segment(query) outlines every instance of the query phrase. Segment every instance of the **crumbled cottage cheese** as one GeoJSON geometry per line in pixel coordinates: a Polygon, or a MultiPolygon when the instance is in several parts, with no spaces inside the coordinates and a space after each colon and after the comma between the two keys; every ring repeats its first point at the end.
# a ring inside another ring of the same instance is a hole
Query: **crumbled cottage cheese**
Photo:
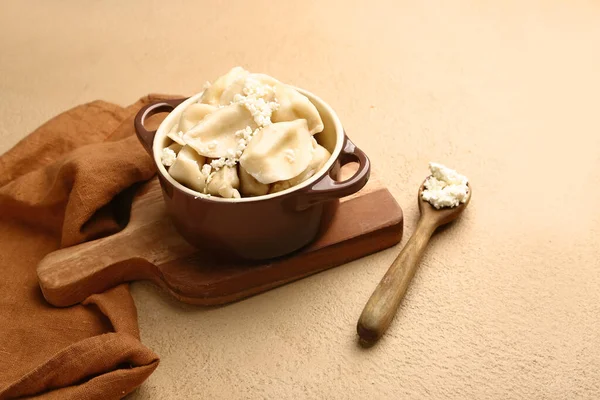
{"type": "Polygon", "coordinates": [[[203,175],[208,177],[210,175],[212,167],[208,164],[204,164],[202,167],[201,171],[203,175]]]}
{"type": "Polygon", "coordinates": [[[271,114],[279,108],[279,103],[276,101],[266,101],[265,98],[274,97],[275,89],[272,85],[264,84],[257,80],[250,77],[246,79],[243,90],[244,95],[236,94],[231,104],[241,104],[249,110],[259,128],[272,124],[271,123],[271,114]]]}
{"type": "Polygon", "coordinates": [[[161,159],[162,164],[166,166],[171,166],[175,161],[177,157],[177,154],[172,149],[168,148],[164,148],[162,152],[161,159]]]}
{"type": "Polygon", "coordinates": [[[469,191],[467,178],[454,170],[437,163],[431,162],[429,166],[432,175],[425,181],[425,188],[422,193],[422,198],[431,204],[437,209],[445,207],[454,207],[466,201],[469,191]]]}

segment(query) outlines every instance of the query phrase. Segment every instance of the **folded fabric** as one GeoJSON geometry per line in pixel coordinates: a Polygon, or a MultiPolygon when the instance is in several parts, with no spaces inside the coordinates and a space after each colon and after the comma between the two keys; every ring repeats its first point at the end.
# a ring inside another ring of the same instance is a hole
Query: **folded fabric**
{"type": "Polygon", "coordinates": [[[45,301],[38,285],[36,267],[40,259],[53,250],[114,233],[126,225],[134,184],[151,178],[155,172],[154,165],[135,137],[133,123],[134,114],[146,103],[169,96],[150,95],[125,108],[101,101],[97,101],[76,107],[54,118],[33,132],[0,158],[0,319],[0,399],[31,397],[46,399],[115,399],[124,397],[142,383],[158,365],[158,357],[140,342],[136,310],[127,285],[121,285],[101,294],[90,296],[82,304],[67,308],[54,308],[45,301]]]}

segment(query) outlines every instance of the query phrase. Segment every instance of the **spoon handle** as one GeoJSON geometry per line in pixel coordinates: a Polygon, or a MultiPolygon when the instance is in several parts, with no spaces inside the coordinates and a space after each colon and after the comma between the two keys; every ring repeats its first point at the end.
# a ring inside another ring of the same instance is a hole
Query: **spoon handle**
{"type": "Polygon", "coordinates": [[[382,336],[389,326],[406,291],[416,271],[420,259],[431,236],[437,227],[426,218],[421,217],[414,233],[377,286],[367,303],[358,321],[357,330],[361,339],[368,343],[374,343],[382,336]]]}

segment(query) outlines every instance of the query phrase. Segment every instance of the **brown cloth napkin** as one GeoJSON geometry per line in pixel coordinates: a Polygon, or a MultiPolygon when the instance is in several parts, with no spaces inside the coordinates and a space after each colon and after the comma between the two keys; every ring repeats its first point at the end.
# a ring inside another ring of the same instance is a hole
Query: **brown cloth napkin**
{"type": "Polygon", "coordinates": [[[149,179],[154,173],[154,165],[134,136],[133,121],[136,112],[145,104],[166,96],[149,95],[126,108],[100,101],[78,106],[50,120],[0,157],[0,301],[0,399],[31,397],[46,399],[120,399],[141,384],[158,367],[158,356],[140,343],[136,310],[127,285],[122,285],[101,294],[91,296],[79,305],[67,308],[54,308],[45,301],[38,284],[35,266],[44,255],[57,249],[116,232],[125,226],[131,197],[125,195],[134,183],[149,179]]]}

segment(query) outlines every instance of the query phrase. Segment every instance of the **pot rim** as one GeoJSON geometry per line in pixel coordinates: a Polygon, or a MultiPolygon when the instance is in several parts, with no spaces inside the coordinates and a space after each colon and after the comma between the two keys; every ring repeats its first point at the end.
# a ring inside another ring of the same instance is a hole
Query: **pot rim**
{"type": "Polygon", "coordinates": [[[235,198],[224,198],[216,196],[211,196],[191,189],[175,180],[169,173],[161,161],[162,148],[157,145],[167,134],[169,130],[180,117],[181,114],[186,107],[195,102],[201,97],[204,91],[196,94],[188,98],[172,110],[162,122],[158,128],[152,142],[152,151],[153,159],[161,176],[175,188],[188,195],[193,196],[195,200],[201,200],[222,203],[244,203],[265,201],[280,197],[284,197],[309,187],[319,180],[332,169],[335,163],[339,158],[347,138],[340,120],[332,107],[320,98],[309,91],[289,85],[307,97],[315,106],[319,105],[318,109],[320,108],[330,115],[335,129],[336,141],[335,147],[325,165],[316,173],[312,177],[301,183],[279,192],[258,196],[235,198]]]}

